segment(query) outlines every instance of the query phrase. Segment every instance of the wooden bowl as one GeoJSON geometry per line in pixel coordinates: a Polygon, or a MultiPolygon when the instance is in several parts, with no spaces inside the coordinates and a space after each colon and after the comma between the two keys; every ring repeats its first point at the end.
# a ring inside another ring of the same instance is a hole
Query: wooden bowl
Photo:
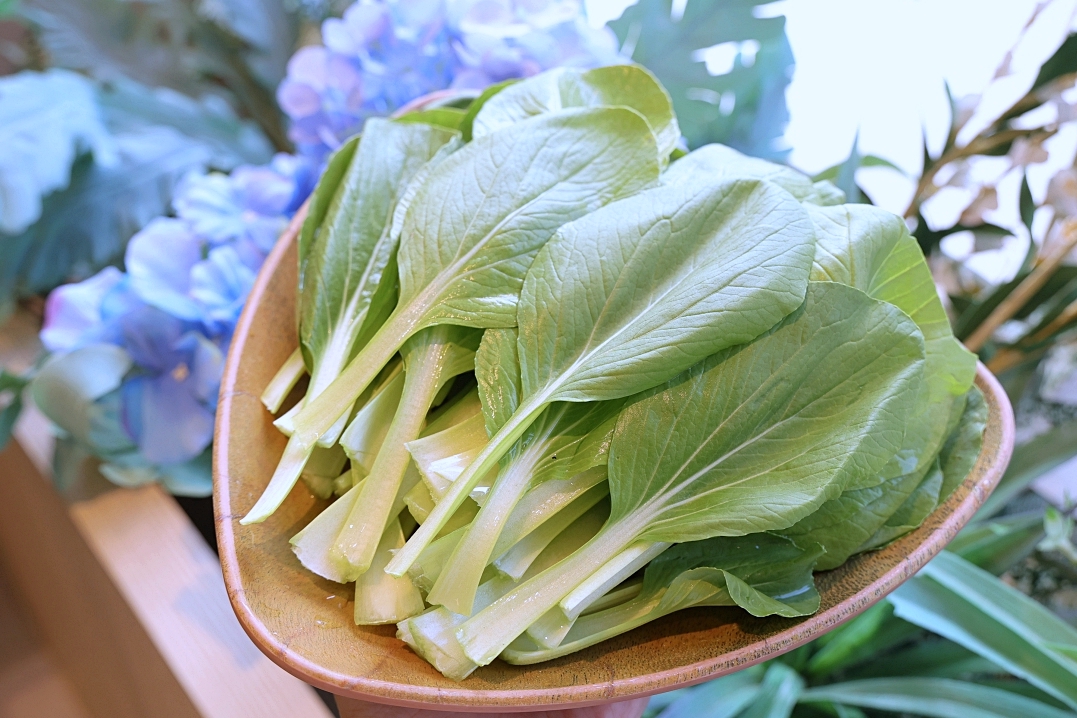
{"type": "Polygon", "coordinates": [[[822,603],[818,614],[802,619],[756,618],[736,609],[700,608],[681,611],[575,654],[532,666],[516,667],[497,660],[459,684],[444,677],[395,637],[395,626],[362,627],[352,624],[352,589],[324,580],[302,569],[287,542],[325,506],[299,483],[279,510],[264,523],[242,527],[238,521],[253,505],[272,474],[286,442],[258,398],[264,387],[295,346],[296,238],[302,217],[297,215],[262,268],[236,330],[225,369],[217,417],[214,457],[214,495],[219,552],[231,604],[248,635],[273,661],[302,680],[336,694],[367,701],[432,710],[509,711],[570,708],[631,699],[715,678],[790,651],[856,616],[888,594],[936,555],[973,516],[1000,478],[1010,458],[1014,440],[1014,420],[1008,398],[994,377],[981,364],[975,381],[985,395],[990,410],[982,452],[969,478],[914,532],[877,552],[854,557],[840,568],[816,575],[822,603]]]}

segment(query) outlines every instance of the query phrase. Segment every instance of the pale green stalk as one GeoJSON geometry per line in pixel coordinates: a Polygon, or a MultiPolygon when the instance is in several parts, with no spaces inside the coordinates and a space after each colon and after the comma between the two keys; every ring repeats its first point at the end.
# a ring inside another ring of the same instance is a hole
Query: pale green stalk
{"type": "Polygon", "coordinates": [[[565,637],[579,616],[604,596],[631,576],[672,544],[637,542],[623,551],[583,582],[558,604],[527,629],[527,634],[543,648],[555,648],[565,637]]]}
{"type": "Polygon", "coordinates": [[[459,614],[470,615],[475,593],[488,563],[494,558],[492,551],[515,506],[527,491],[535,465],[545,457],[547,447],[543,441],[536,441],[499,473],[478,514],[467,533],[457,546],[447,566],[428,596],[429,602],[459,614]]]}
{"type": "Polygon", "coordinates": [[[440,574],[453,549],[462,537],[466,529],[465,525],[437,539],[426,548],[415,563],[409,568],[408,575],[417,587],[425,592],[429,591],[440,574]]]}
{"type": "Polygon", "coordinates": [[[575,619],[593,603],[642,568],[672,545],[672,543],[639,541],[631,545],[596,571],[559,602],[559,606],[569,619],[575,619]]]}
{"type": "Polygon", "coordinates": [[[576,620],[562,641],[552,648],[544,648],[534,643],[531,634],[526,634],[515,640],[499,656],[504,660],[515,665],[529,665],[567,655],[626,632],[657,618],[655,611],[661,601],[661,595],[653,597],[637,597],[606,610],[583,616],[576,620]]]}
{"type": "Polygon", "coordinates": [[[261,400],[265,407],[272,413],[276,413],[287,396],[299,380],[306,372],[301,350],[297,347],[289,356],[262,393],[261,400]]]}
{"type": "Polygon", "coordinates": [[[420,481],[405,497],[405,503],[409,511],[418,523],[421,524],[433,509],[435,504],[432,495],[424,482],[420,481]]]}
{"type": "Polygon", "coordinates": [[[580,615],[584,616],[602,611],[622,604],[637,597],[641,592],[644,583],[640,576],[629,580],[610,591],[595,602],[580,615]]]}
{"type": "Polygon", "coordinates": [[[361,468],[364,476],[369,474],[389,431],[389,427],[400,405],[405,383],[402,362],[396,362],[390,371],[385,374],[381,383],[375,387],[370,398],[357,413],[340,438],[340,444],[354,466],[361,468]]]}
{"type": "Polygon", "coordinates": [[[590,468],[568,479],[545,481],[529,491],[514,509],[492,552],[495,558],[501,557],[519,542],[550,520],[555,520],[562,516],[562,510],[571,505],[575,508],[576,501],[586,493],[589,497],[586,502],[588,508],[609,493],[606,467],[602,465],[590,468]]]}
{"type": "Polygon", "coordinates": [[[461,328],[443,325],[424,330],[423,334],[417,335],[411,349],[406,352],[404,382],[397,410],[390,424],[359,498],[338,538],[333,554],[341,562],[350,566],[347,575],[357,577],[369,569],[390,517],[389,513],[411,459],[405,444],[418,437],[432,402],[444,383],[473,364],[474,350],[459,346],[452,341],[467,336],[461,328]]]}
{"type": "Polygon", "coordinates": [[[421,552],[438,533],[442,526],[469,495],[481,478],[488,474],[549,404],[544,394],[535,397],[520,407],[507,423],[502,426],[476,458],[452,484],[423,524],[394,557],[385,570],[395,576],[403,575],[421,552]]]}
{"type": "MultiPolygon", "coordinates": [[[[499,572],[519,581],[536,558],[548,544],[569,527],[580,516],[608,496],[608,485],[604,483],[593,487],[563,509],[550,516],[534,530],[527,533],[494,561],[493,565],[499,572]]],[[[510,528],[516,522],[510,521],[510,528]]]]}
{"type": "MultiPolygon", "coordinates": [[[[478,666],[463,651],[454,634],[456,628],[465,621],[466,617],[439,607],[427,612],[421,616],[405,621],[398,627],[398,637],[406,641],[421,655],[445,675],[455,680],[462,680],[478,666]]],[[[527,573],[528,577],[539,573],[570,555],[594,535],[605,519],[605,513],[593,507],[575,522],[570,530],[563,532],[538,558],[527,573]]],[[[515,586],[516,582],[493,571],[488,571],[476,594],[475,603],[479,609],[488,606],[515,586]]]]}
{"type": "Polygon", "coordinates": [[[437,433],[432,433],[407,443],[407,448],[433,496],[440,497],[463,470],[478,454],[488,441],[482,414],[477,413],[466,420],[437,433]]]}
{"type": "Polygon", "coordinates": [[[379,543],[369,570],[358,578],[355,585],[354,620],[357,625],[374,625],[395,623],[423,612],[425,606],[419,591],[408,577],[396,578],[385,573],[383,569],[393,551],[404,545],[404,536],[399,519],[393,518],[387,525],[379,543]]]}
{"type": "Polygon", "coordinates": [[[601,567],[634,542],[635,537],[648,523],[637,514],[606,528],[580,549],[556,565],[531,579],[525,581],[461,625],[455,634],[468,657],[478,665],[487,665],[518,636],[595,572],[595,566],[601,567]]]}
{"type": "Polygon", "coordinates": [[[331,448],[318,447],[313,453],[302,474],[302,479],[314,495],[322,499],[329,498],[333,492],[335,479],[340,476],[348,457],[338,445],[331,448]]]}
{"type": "MultiPolygon", "coordinates": [[[[294,552],[305,568],[322,577],[340,583],[349,582],[337,563],[330,558],[330,551],[358,498],[364,479],[359,482],[317,515],[313,520],[289,541],[294,552]]],[[[391,510],[393,517],[397,516],[404,508],[404,496],[419,480],[418,474],[412,470],[405,474],[404,482],[391,510]]]]}

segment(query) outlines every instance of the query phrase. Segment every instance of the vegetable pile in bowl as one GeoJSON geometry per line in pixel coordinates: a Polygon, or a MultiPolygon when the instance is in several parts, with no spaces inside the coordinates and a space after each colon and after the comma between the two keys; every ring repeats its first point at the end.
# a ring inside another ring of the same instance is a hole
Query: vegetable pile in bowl
{"type": "Polygon", "coordinates": [[[264,521],[301,479],[320,497],[340,496],[290,540],[300,562],[317,575],[355,588],[354,619],[357,624],[397,624],[398,636],[444,674],[458,680],[497,657],[525,665],[567,654],[689,606],[739,606],[756,616],[804,616],[820,606],[811,572],[838,567],[853,554],[877,548],[914,529],[964,480],[979,454],[987,411],[973,381],[976,359],[954,339],[922,253],[900,218],[868,205],[846,205],[835,186],[713,144],[685,154],[668,95],[651,75],[637,66],[613,66],[590,71],[558,70],[490,89],[465,108],[442,106],[391,119],[373,119],[331,158],[298,239],[300,345],[266,389],[262,401],[276,414],[303,375],[310,374],[305,395],[274,422],[290,438],[276,473],[242,524],[264,521]]]}

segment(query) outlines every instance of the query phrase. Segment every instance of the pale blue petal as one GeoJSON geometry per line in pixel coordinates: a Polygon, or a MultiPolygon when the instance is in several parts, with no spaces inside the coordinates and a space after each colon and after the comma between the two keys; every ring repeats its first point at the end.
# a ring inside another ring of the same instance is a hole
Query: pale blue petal
{"type": "Polygon", "coordinates": [[[107,267],[97,274],[81,282],[62,286],[51,292],[46,303],[44,327],[40,333],[40,340],[50,352],[65,352],[86,344],[99,340],[102,321],[102,303],[105,297],[123,278],[122,272],[113,267],[107,267]]]}
{"type": "Polygon", "coordinates": [[[182,220],[159,218],[152,221],[131,239],[127,249],[125,261],[132,288],[144,301],[179,318],[193,321],[199,319],[199,307],[188,295],[191,268],[202,259],[202,242],[182,220]]]}

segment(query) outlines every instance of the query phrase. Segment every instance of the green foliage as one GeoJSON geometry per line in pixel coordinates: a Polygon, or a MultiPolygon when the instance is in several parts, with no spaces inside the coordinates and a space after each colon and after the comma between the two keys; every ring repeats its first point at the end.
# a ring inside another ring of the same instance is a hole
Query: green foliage
{"type": "Polygon", "coordinates": [[[672,17],[672,0],[639,0],[610,25],[632,59],[651,70],[669,91],[680,127],[691,148],[718,141],[753,156],[781,160],[788,151],[779,143],[788,120],[784,94],[792,74],[793,56],[785,34],[783,17],[757,18],[757,8],[764,3],[748,0],[717,2],[710,0],[687,0],[681,18],[672,17]],[[711,76],[696,51],[724,43],[737,54],[727,74],[711,76]]]}
{"type": "Polygon", "coordinates": [[[1055,645],[1077,646],[1077,630],[1030,598],[996,579],[990,574],[949,553],[943,553],[916,577],[898,589],[891,597],[898,616],[962,645],[1071,706],[1077,708],[1077,663],[1058,651],[1055,645]]]}

